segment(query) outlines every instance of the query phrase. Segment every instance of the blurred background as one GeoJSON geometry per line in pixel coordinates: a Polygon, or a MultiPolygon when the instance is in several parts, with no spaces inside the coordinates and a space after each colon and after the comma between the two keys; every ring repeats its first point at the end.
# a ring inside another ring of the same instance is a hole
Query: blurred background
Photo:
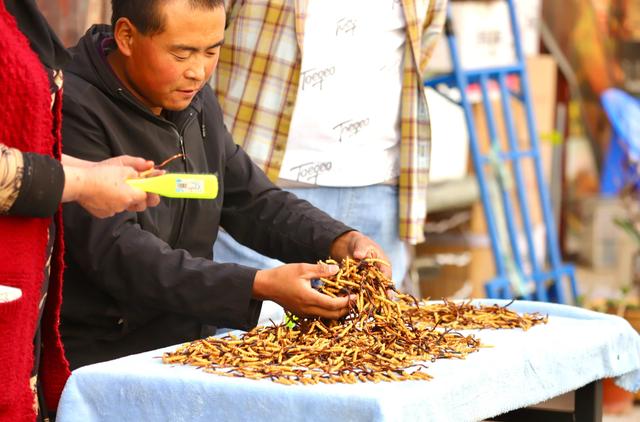
{"type": "MultiPolygon", "coordinates": [[[[501,276],[499,266],[506,264],[505,276],[512,285],[520,283],[521,290],[511,289],[511,297],[536,297],[532,280],[544,272],[535,268],[560,268],[553,261],[554,242],[575,280],[576,288],[562,286],[567,293],[562,301],[624,316],[638,329],[640,325],[640,208],[638,198],[638,164],[640,152],[640,0],[452,0],[448,36],[442,38],[430,61],[426,90],[433,124],[432,164],[426,242],[415,247],[410,279],[405,281],[408,291],[426,298],[462,298],[491,296],[487,283],[501,276]],[[529,225],[515,217],[515,236],[504,240],[513,215],[501,211],[506,200],[499,201],[490,193],[483,203],[477,170],[474,166],[472,142],[491,159],[492,149],[508,150],[509,128],[503,119],[505,108],[511,109],[516,145],[531,149],[542,170],[542,184],[536,178],[536,163],[522,163],[523,187],[514,182],[514,165],[509,160],[485,167],[487,185],[497,184],[502,193],[518,202],[520,187],[525,200],[515,207],[515,215],[529,209],[529,225]],[[470,78],[467,85],[440,83],[442,75],[470,75],[473,70],[507,68],[523,64],[529,77],[522,81],[517,72],[507,74],[508,89],[521,92],[523,82],[530,87],[531,96],[501,102],[499,87],[493,80],[485,90],[470,78]],[[533,247],[538,262],[519,265],[520,252],[512,243],[533,247]],[[494,207],[498,236],[492,236],[488,226],[487,207],[494,207]],[[497,134],[491,134],[486,108],[492,108],[497,134]],[[527,108],[533,111],[534,132],[527,130],[527,108]],[[515,7],[518,31],[511,25],[509,6],[515,7]],[[449,47],[453,38],[458,49],[455,60],[449,47]],[[522,46],[522,57],[515,48],[516,42],[522,46]],[[544,194],[551,199],[545,211],[544,194]]],[[[110,0],[37,0],[48,19],[67,46],[72,46],[90,25],[110,21],[110,0]]],[[[550,275],[550,284],[561,282],[550,275]]]]}

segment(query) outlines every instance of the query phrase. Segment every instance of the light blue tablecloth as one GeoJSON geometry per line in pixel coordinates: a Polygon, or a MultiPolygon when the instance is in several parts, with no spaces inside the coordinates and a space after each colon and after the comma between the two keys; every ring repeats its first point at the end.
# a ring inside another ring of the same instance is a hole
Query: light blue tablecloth
{"type": "MultiPolygon", "coordinates": [[[[519,330],[485,330],[476,332],[484,344],[493,345],[471,355],[465,360],[442,360],[429,364],[429,373],[435,377],[430,381],[292,386],[281,385],[265,380],[259,381],[211,375],[192,367],[163,365],[159,358],[166,349],[153,351],[81,368],[74,371],[65,388],[58,411],[58,422],[83,421],[270,421],[396,421],[400,420],[449,421],[479,420],[543,401],[578,388],[592,381],[606,377],[617,377],[618,384],[632,391],[640,389],[640,337],[624,319],[569,306],[520,301],[510,307],[519,312],[542,312],[550,315],[548,325],[534,327],[526,332],[519,330]]],[[[506,302],[490,300],[489,304],[506,302]]]]}

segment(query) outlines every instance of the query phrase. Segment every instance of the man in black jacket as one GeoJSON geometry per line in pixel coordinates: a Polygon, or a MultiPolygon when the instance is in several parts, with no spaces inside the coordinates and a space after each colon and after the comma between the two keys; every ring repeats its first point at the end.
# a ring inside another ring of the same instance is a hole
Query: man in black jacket
{"type": "Polygon", "coordinates": [[[379,247],[371,240],[269,182],[240,147],[234,144],[222,121],[220,108],[207,82],[215,67],[224,34],[225,14],[222,0],[113,0],[113,26],[93,26],[74,49],[74,60],[66,71],[63,134],[65,153],[95,161],[121,154],[141,156],[159,162],[180,152],[184,157],[171,163],[169,172],[216,173],[220,181],[219,197],[214,200],[163,199],[157,208],[138,213],[126,212],[105,220],[97,220],[73,204],[64,209],[67,260],[61,330],[71,368],[186,341],[213,334],[216,326],[248,329],[256,324],[262,299],[270,299],[297,314],[337,318],[346,314],[349,298],[330,298],[311,289],[310,279],[336,273],[337,267],[305,263],[332,256],[337,259],[350,255],[360,259],[369,254],[385,258],[379,247]],[[267,270],[213,262],[211,249],[220,226],[245,245],[291,264],[267,270]]]}

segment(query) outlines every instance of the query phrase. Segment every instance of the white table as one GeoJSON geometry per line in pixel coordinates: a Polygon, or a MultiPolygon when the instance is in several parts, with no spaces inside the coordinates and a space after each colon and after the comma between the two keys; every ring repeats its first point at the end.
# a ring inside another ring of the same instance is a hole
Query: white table
{"type": "MultiPolygon", "coordinates": [[[[190,421],[210,420],[229,421],[396,421],[400,420],[451,421],[481,420],[531,405],[582,387],[606,377],[617,377],[620,385],[632,390],[640,389],[640,336],[621,318],[562,305],[520,301],[509,308],[521,312],[540,312],[549,314],[549,323],[529,330],[484,330],[475,332],[482,342],[491,346],[471,355],[465,360],[442,360],[428,364],[433,380],[378,383],[299,385],[288,386],[271,382],[216,376],[188,366],[173,366],[162,364],[159,358],[165,350],[173,350],[175,346],[85,367],[74,371],[65,388],[58,411],[58,421],[190,421]]],[[[488,304],[504,304],[504,301],[490,300],[488,304]]]]}

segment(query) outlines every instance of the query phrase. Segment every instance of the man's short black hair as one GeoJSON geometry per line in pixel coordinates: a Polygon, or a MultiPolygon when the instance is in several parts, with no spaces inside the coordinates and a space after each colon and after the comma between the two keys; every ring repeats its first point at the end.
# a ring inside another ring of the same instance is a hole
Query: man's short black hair
{"type": "MultiPolygon", "coordinates": [[[[140,33],[147,35],[158,33],[164,31],[164,21],[163,16],[159,16],[158,9],[159,4],[170,0],[112,0],[112,14],[111,23],[114,28],[116,23],[120,18],[125,17],[130,20],[140,33]]],[[[213,9],[217,7],[224,7],[224,0],[185,0],[194,8],[209,9],[213,9]]]]}

